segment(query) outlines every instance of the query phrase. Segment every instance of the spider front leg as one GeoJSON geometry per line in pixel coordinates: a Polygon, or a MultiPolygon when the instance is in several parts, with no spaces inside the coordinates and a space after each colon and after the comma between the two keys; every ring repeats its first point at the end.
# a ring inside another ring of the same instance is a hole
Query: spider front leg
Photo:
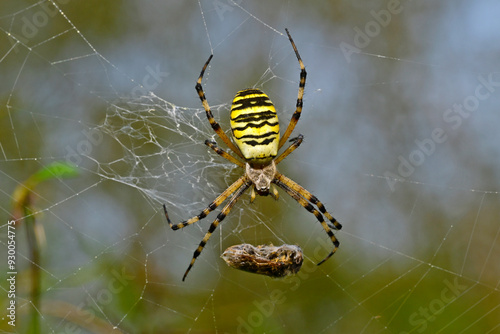
{"type": "Polygon", "coordinates": [[[201,253],[212,234],[223,219],[228,215],[230,211],[236,203],[239,198],[246,190],[252,183],[248,181],[242,185],[239,189],[233,196],[223,209],[218,215],[214,222],[210,225],[209,229],[202,240],[197,248],[194,253],[191,261],[182,279],[183,282],[187,275],[193,266],[197,258],[201,253]]]}

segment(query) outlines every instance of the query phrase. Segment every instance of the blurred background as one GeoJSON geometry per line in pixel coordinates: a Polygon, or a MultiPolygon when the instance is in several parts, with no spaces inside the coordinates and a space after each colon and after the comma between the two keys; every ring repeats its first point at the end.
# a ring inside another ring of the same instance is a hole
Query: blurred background
{"type": "Polygon", "coordinates": [[[0,209],[0,246],[6,255],[10,239],[16,239],[16,327],[8,325],[10,278],[7,254],[1,261],[2,332],[80,333],[334,333],[500,333],[500,223],[500,20],[500,5],[495,1],[332,1],[317,3],[293,1],[252,2],[244,1],[5,1],[0,4],[0,209]],[[177,232],[169,229],[161,204],[166,203],[172,221],[179,222],[196,215],[243,172],[205,147],[204,139],[218,139],[211,130],[193,85],[210,53],[215,54],[202,82],[216,120],[228,131],[230,102],[238,90],[249,87],[264,89],[276,106],[283,132],[295,108],[300,68],[284,31],[289,28],[308,71],[303,113],[293,135],[304,134],[304,144],[279,165],[280,171],[310,190],[344,226],[336,235],[342,244],[335,255],[319,267],[314,265],[331,251],[330,240],[314,217],[282,191],[279,201],[264,196],[251,203],[246,193],[212,236],[184,283],[180,280],[194,252],[220,208],[200,222],[177,232]],[[306,258],[300,274],[283,279],[273,279],[228,268],[220,256],[228,246],[244,242],[254,244],[300,244],[306,258]],[[9,226],[15,226],[15,238],[9,233],[9,226]]]}

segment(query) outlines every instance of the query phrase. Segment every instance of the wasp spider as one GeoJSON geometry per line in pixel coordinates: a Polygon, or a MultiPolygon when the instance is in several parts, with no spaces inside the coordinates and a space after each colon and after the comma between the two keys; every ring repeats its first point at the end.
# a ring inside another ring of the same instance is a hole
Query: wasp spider
{"type": "Polygon", "coordinates": [[[229,138],[214,118],[207,101],[201,84],[204,73],[214,55],[210,56],[203,67],[195,87],[212,128],[220,138],[241,160],[236,158],[217,146],[215,142],[206,139],[205,144],[225,159],[244,169],[244,174],[225,190],[198,215],[175,225],[170,221],[165,204],[164,209],[166,218],[171,228],[177,230],[197,222],[205,217],[230,197],[229,201],[215,219],[194,253],[191,261],[182,279],[184,281],[190,270],[214,231],[220,223],[229,213],[237,201],[247,189],[251,187],[251,202],[255,199],[256,194],[264,196],[271,194],[277,200],[278,194],[274,184],[281,188],[307,210],[314,214],[333,243],[334,248],[318,265],[322,263],[332,256],[339,247],[339,243],[331,229],[339,230],[342,226],[325,208],[316,196],[286,176],[278,172],[276,166],[299,146],[303,140],[303,136],[299,134],[296,138],[289,140],[293,143],[278,156],[278,152],[286,142],[296,125],[301,115],[306,77],[306,71],[296,46],[287,28],[285,29],[301,69],[296,109],[284,133],[280,139],[279,124],[275,108],[267,95],[259,89],[251,88],[242,90],[237,93],[233,101],[230,114],[230,122],[234,144],[229,138]],[[331,224],[324,220],[323,215],[327,217],[331,224]]]}

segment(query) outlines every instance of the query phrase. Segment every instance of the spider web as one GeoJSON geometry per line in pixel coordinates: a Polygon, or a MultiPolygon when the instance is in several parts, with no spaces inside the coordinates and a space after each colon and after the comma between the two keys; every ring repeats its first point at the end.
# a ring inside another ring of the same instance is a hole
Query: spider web
{"type": "Polygon", "coordinates": [[[76,164],[80,173],[76,178],[51,180],[32,190],[42,259],[35,263],[30,253],[24,223],[28,216],[16,217],[16,327],[10,326],[7,307],[10,303],[7,258],[2,259],[1,328],[3,332],[28,332],[31,314],[38,315],[41,333],[97,332],[338,333],[500,333],[500,247],[500,167],[499,131],[500,80],[498,4],[493,1],[430,1],[304,4],[296,1],[274,1],[266,5],[223,0],[191,2],[88,2],[42,1],[3,1],[0,10],[1,133],[0,142],[1,206],[4,218],[0,225],[2,254],[7,254],[13,191],[38,170],[56,161],[76,164]],[[210,239],[184,283],[181,279],[194,251],[219,210],[197,224],[178,231],[171,231],[161,210],[164,202],[173,221],[182,221],[197,214],[240,175],[241,171],[202,145],[206,138],[215,139],[193,86],[208,55],[215,54],[203,82],[212,111],[224,129],[229,129],[228,112],[235,91],[252,86],[261,88],[274,100],[283,130],[294,111],[300,70],[283,29],[288,26],[308,70],[303,114],[293,134],[305,135],[304,144],[280,165],[280,171],[313,192],[345,227],[335,234],[342,243],[337,253],[321,266],[315,266],[333,247],[316,219],[284,193],[276,203],[271,197],[258,197],[253,204],[245,194],[210,239]],[[300,274],[284,279],[272,279],[229,269],[220,257],[226,247],[243,242],[254,244],[297,244],[303,249],[305,258],[300,274]],[[41,302],[36,302],[30,293],[32,266],[41,269],[41,302]]]}

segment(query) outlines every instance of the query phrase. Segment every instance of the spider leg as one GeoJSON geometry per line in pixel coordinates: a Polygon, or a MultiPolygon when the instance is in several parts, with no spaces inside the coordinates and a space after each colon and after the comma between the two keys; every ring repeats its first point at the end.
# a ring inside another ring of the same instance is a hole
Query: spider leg
{"type": "Polygon", "coordinates": [[[274,160],[275,164],[277,164],[281,162],[284,159],[291,153],[300,146],[303,141],[304,136],[301,134],[300,134],[295,138],[289,140],[294,142],[280,155],[274,160]]]}
{"type": "Polygon", "coordinates": [[[303,101],[304,91],[307,73],[303,62],[300,56],[296,46],[288,30],[289,29],[285,29],[291,44],[293,48],[299,63],[301,70],[300,75],[299,88],[297,100],[296,105],[296,109],[292,116],[291,120],[288,126],[280,140],[278,148],[281,148],[285,143],[289,137],[296,125],[300,117],[303,105],[303,101]]]}
{"type": "Polygon", "coordinates": [[[201,84],[204,73],[210,62],[213,56],[214,55],[210,55],[202,70],[198,79],[195,87],[204,108],[206,112],[206,114],[211,126],[216,133],[223,141],[227,146],[239,156],[243,159],[243,156],[239,149],[237,148],[215,120],[211,111],[201,84]]]}
{"type": "Polygon", "coordinates": [[[182,279],[184,281],[187,275],[195,263],[196,259],[201,253],[204,247],[215,230],[219,224],[227,215],[241,196],[248,188],[251,184],[251,182],[244,183],[232,197],[230,200],[218,215],[214,222],[210,225],[209,229],[202,240],[197,248],[194,253],[191,261],[182,279]]]}
{"type": "MultiPolygon", "coordinates": [[[[286,183],[279,179],[284,176],[278,173],[278,176],[272,181],[284,190],[302,206],[307,210],[315,215],[317,219],[321,224],[323,228],[330,238],[335,248],[323,259],[317,265],[321,264],[331,257],[337,250],[340,244],[339,242],[330,228],[330,227],[325,221],[322,215],[319,211],[314,208],[314,206],[305,199],[308,194],[302,194],[295,190],[286,183]]],[[[320,205],[324,208],[322,204],[320,205]]]]}
{"type": "Polygon", "coordinates": [[[279,172],[275,177],[285,184],[298,193],[313,204],[317,206],[321,213],[325,215],[329,220],[332,224],[332,228],[339,230],[343,227],[326,209],[322,203],[319,199],[303,187],[294,181],[279,172]]]}
{"type": "Polygon", "coordinates": [[[217,146],[216,142],[212,141],[211,141],[207,139],[205,142],[206,145],[212,149],[219,155],[226,159],[234,164],[235,164],[242,168],[245,168],[245,164],[234,157],[219,147],[217,146]]]}
{"type": "Polygon", "coordinates": [[[173,224],[169,218],[165,204],[163,206],[166,218],[170,226],[173,230],[177,230],[197,222],[202,219],[206,217],[208,214],[214,210],[232,194],[239,188],[248,181],[247,177],[244,175],[237,180],[232,184],[223,192],[199,214],[187,220],[177,224],[173,224]]]}

